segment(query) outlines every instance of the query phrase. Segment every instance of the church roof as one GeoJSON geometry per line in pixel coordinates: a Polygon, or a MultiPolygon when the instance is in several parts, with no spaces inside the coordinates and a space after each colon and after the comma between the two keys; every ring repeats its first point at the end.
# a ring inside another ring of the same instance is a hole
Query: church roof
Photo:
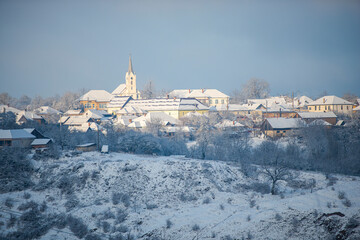
{"type": "Polygon", "coordinates": [[[128,72],[130,73],[134,73],[133,70],[131,56],[129,56],[129,65],[128,72]]]}
{"type": "Polygon", "coordinates": [[[121,84],[111,93],[114,95],[119,95],[123,93],[124,92],[126,88],[126,84],[121,84]]]}
{"type": "Polygon", "coordinates": [[[170,97],[184,98],[202,98],[206,97],[215,98],[223,98],[230,97],[216,89],[195,89],[191,90],[191,89],[186,90],[182,89],[177,89],[179,90],[173,90],[173,91],[169,93],[170,97]]]}

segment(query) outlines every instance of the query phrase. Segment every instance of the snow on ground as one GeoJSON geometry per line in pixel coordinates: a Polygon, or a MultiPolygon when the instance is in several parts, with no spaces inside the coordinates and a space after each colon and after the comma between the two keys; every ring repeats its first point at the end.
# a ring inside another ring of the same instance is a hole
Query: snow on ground
{"type": "MultiPolygon", "coordinates": [[[[280,182],[279,187],[280,195],[260,194],[251,184],[255,182],[267,182],[261,174],[254,179],[244,176],[239,166],[223,162],[188,159],[182,156],[159,157],[155,156],[144,156],[120,153],[101,154],[94,151],[74,156],[70,154],[57,160],[33,162],[38,168],[34,181],[37,185],[31,190],[9,193],[0,195],[1,209],[1,221],[6,222],[11,213],[21,216],[22,212],[17,208],[22,204],[32,200],[40,204],[44,201],[47,206],[46,213],[66,213],[82,219],[88,227],[89,231],[104,239],[114,236],[120,231],[130,233],[138,239],[239,239],[243,238],[266,239],[327,239],[338,234],[352,215],[360,216],[360,179],[357,177],[333,175],[331,182],[323,173],[307,172],[298,172],[297,180],[316,181],[316,186],[311,189],[306,187],[292,188],[285,182],[280,182]],[[343,203],[344,199],[338,199],[339,191],[344,191],[346,198],[350,200],[352,206],[346,207],[343,203]],[[13,207],[9,208],[4,204],[7,198],[13,199],[13,207]],[[322,216],[333,212],[340,212],[346,216],[322,216]],[[118,203],[113,201],[114,192],[122,196],[118,203]],[[31,194],[30,199],[24,199],[24,192],[31,194]],[[126,218],[119,220],[119,209],[126,218]],[[111,230],[104,229],[105,222],[109,224],[111,230]],[[173,224],[167,227],[167,219],[173,224]],[[78,201],[68,201],[73,198],[78,201]],[[125,226],[125,230],[118,230],[125,226]]],[[[67,227],[61,230],[54,228],[47,232],[41,239],[77,239],[67,227]]],[[[3,233],[16,230],[16,226],[7,229],[5,224],[0,228],[3,233]]],[[[359,236],[359,227],[352,229],[351,236],[359,236]]]]}

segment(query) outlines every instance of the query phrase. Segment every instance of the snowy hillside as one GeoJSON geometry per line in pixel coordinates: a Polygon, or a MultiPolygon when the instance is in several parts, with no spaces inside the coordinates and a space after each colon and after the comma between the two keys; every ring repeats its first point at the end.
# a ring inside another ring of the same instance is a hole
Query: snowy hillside
{"type": "Polygon", "coordinates": [[[268,181],[261,174],[251,178],[244,176],[239,166],[217,161],[208,161],[189,159],[181,156],[161,157],[113,153],[106,155],[92,152],[73,156],[69,153],[58,160],[40,161],[32,160],[37,168],[33,181],[35,185],[30,190],[0,194],[1,210],[1,232],[9,237],[19,238],[39,236],[40,239],[77,239],[76,236],[86,239],[244,239],[329,239],[336,236],[337,239],[360,239],[360,179],[356,177],[333,175],[326,177],[323,173],[305,172],[296,173],[296,178],[288,182],[280,182],[278,195],[269,194],[268,181]],[[45,225],[39,228],[39,222],[45,225]]]}

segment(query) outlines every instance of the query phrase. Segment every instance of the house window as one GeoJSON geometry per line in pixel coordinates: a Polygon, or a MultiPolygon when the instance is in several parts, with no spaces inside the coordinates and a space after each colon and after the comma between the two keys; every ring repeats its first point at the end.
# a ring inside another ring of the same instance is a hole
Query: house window
{"type": "Polygon", "coordinates": [[[317,110],[317,106],[315,106],[315,112],[317,110]]]}
{"type": "Polygon", "coordinates": [[[212,100],[210,98],[209,103],[210,104],[212,104],[212,100]]]}
{"type": "Polygon", "coordinates": [[[95,104],[93,104],[93,108],[95,108],[95,104]]]}
{"type": "Polygon", "coordinates": [[[218,104],[218,100],[215,100],[215,104],[218,104]]]}
{"type": "Polygon", "coordinates": [[[133,83],[133,81],[131,81],[131,86],[133,83]]]}
{"type": "Polygon", "coordinates": [[[278,131],[277,129],[277,133],[280,133],[279,129],[278,131]]]}
{"type": "Polygon", "coordinates": [[[347,110],[349,110],[349,106],[347,106],[347,110]]]}
{"type": "Polygon", "coordinates": [[[311,107],[309,107],[309,110],[311,110],[311,107]]]}
{"type": "Polygon", "coordinates": [[[221,103],[224,104],[224,100],[222,98],[221,103]]]}
{"type": "Polygon", "coordinates": [[[343,105],[341,105],[341,110],[343,110],[343,105]]]}

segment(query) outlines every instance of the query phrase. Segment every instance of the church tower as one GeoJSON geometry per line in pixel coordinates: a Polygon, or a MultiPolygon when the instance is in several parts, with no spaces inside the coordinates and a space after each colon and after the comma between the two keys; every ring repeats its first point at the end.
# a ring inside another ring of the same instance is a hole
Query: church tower
{"type": "Polygon", "coordinates": [[[126,79],[125,85],[126,83],[126,96],[132,96],[133,99],[139,99],[140,97],[137,90],[136,85],[136,75],[134,71],[133,70],[131,56],[129,56],[129,65],[127,73],[126,71],[125,81],[126,79]]]}

